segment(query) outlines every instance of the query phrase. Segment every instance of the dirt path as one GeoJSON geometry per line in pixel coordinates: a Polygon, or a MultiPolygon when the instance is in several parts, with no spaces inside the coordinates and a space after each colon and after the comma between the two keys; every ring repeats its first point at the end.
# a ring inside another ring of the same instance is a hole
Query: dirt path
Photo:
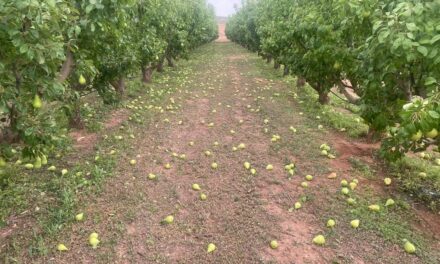
{"type": "Polygon", "coordinates": [[[374,186],[382,180],[369,181],[352,168],[349,158],[353,156],[370,161],[371,152],[359,143],[349,141],[344,136],[325,129],[318,129],[319,122],[300,115],[298,106],[288,98],[289,88],[280,80],[271,80],[258,65],[258,59],[232,43],[215,43],[205,47],[197,60],[189,66],[196,74],[184,83],[178,92],[170,96],[168,104],[180,106],[178,111],[166,112],[152,119],[145,130],[135,135],[138,140],[119,162],[116,175],[103,188],[102,194],[84,205],[85,221],[68,228],[54,243],[63,242],[70,250],[62,253],[52,252],[45,257],[32,259],[33,263],[405,263],[437,262],[439,256],[431,253],[440,245],[432,233],[439,230],[426,230],[425,237],[434,249],[415,256],[404,253],[401,245],[392,242],[370,227],[383,220],[373,215],[362,223],[358,231],[350,227],[351,214],[356,215],[346,203],[338,185],[342,178],[349,180],[356,178],[360,180],[356,198],[360,198],[364,192],[381,202],[392,193],[374,186]],[[331,144],[338,141],[336,162],[320,156],[319,146],[323,143],[331,144]],[[95,251],[87,243],[90,232],[98,232],[101,243],[95,251]],[[312,238],[323,233],[327,239],[326,247],[313,245],[312,238]],[[296,164],[295,175],[291,178],[283,166],[292,163],[296,164]],[[308,188],[300,187],[307,174],[315,176],[308,188]],[[336,219],[337,225],[332,231],[325,226],[328,218],[336,219]],[[174,223],[165,225],[160,222],[168,215],[174,215],[174,223]],[[255,176],[243,167],[244,162],[249,162],[256,171],[255,176]],[[214,243],[218,249],[209,255],[206,250],[209,243],[214,243]],[[269,247],[270,240],[278,240],[279,248],[274,250],[269,247]],[[297,201],[301,201],[303,206],[300,210],[290,210],[297,201]],[[332,172],[338,173],[338,179],[328,179],[327,175],[332,172]],[[201,186],[202,191],[194,191],[191,187],[195,182],[201,186]],[[152,181],[146,177],[152,172],[159,177],[152,181]],[[207,195],[206,202],[199,199],[201,192],[207,195]],[[136,158],[136,166],[129,165],[128,160],[136,158]],[[271,141],[273,134],[282,138],[276,142],[271,141]],[[246,148],[234,151],[242,142],[246,148]],[[296,134],[289,130],[290,125],[297,129],[296,134]],[[217,170],[210,167],[214,162],[218,164],[217,170]],[[268,164],[273,165],[273,170],[265,170],[268,164]],[[171,169],[164,168],[169,162],[171,169]]]}

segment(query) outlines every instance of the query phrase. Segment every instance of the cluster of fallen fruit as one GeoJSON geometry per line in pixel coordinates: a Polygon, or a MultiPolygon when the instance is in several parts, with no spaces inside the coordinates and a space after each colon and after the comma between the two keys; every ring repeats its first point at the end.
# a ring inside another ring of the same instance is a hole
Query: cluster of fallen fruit
{"type": "MultiPolygon", "coordinates": [[[[354,179],[350,182],[344,179],[340,181],[341,187],[341,194],[347,197],[347,203],[350,205],[356,205],[356,200],[350,197],[350,193],[356,189],[359,183],[358,179],[354,179]]],[[[320,146],[321,155],[331,159],[335,159],[336,155],[331,153],[331,148],[327,143],[320,146]]],[[[99,236],[95,231],[89,235],[88,241],[90,246],[95,250],[100,243],[99,236]]],[[[200,193],[199,197],[202,202],[208,198],[206,194],[202,192],[202,188],[197,182],[191,185],[192,190],[200,193]]],[[[312,239],[312,243],[319,246],[324,246],[326,243],[325,235],[319,234],[312,239]]],[[[416,252],[416,246],[407,240],[404,240],[403,248],[408,253],[412,254],[416,252]]],[[[257,171],[250,162],[246,161],[243,164],[244,168],[249,171],[251,175],[256,175],[257,171]]],[[[289,177],[295,175],[295,164],[291,163],[284,166],[284,168],[289,175],[289,177]]],[[[309,183],[315,178],[311,175],[306,175],[300,185],[304,188],[309,188],[309,183]]],[[[160,223],[166,225],[174,224],[174,215],[167,215],[160,223]]],[[[357,229],[361,224],[361,219],[354,219],[350,221],[350,225],[353,229],[357,229]]],[[[367,208],[373,212],[381,212],[381,206],[377,204],[371,204],[367,208]]],[[[209,243],[205,252],[210,253],[216,251],[218,247],[213,243],[209,243]]],[[[334,228],[337,223],[335,219],[327,219],[326,228],[334,228]]],[[[302,203],[298,200],[289,211],[289,213],[302,208],[302,203]]],[[[239,143],[237,146],[233,146],[232,151],[244,150],[247,146],[243,143],[239,143]]],[[[276,250],[279,246],[278,240],[271,240],[269,243],[270,248],[276,250]]],[[[172,156],[183,160],[187,159],[185,154],[178,154],[173,152],[172,156]]],[[[281,140],[281,136],[277,135],[273,135],[270,142],[275,143],[281,140]]],[[[157,174],[149,173],[147,177],[150,180],[158,180],[157,174]]],[[[66,251],[69,249],[63,244],[58,244],[57,250],[62,251],[66,251]]],[[[83,221],[84,217],[84,213],[80,213],[75,216],[76,221],[83,221]]],[[[390,198],[386,201],[385,206],[389,207],[395,204],[394,200],[390,198]]],[[[384,178],[384,185],[391,185],[393,181],[389,178],[384,178]]],[[[211,162],[211,169],[216,170],[219,165],[215,162],[211,162]]],[[[326,177],[329,179],[337,179],[336,173],[332,173],[326,177]]],[[[268,171],[274,170],[273,164],[267,164],[266,169],[268,171]]],[[[128,162],[133,166],[137,165],[137,160],[133,159],[128,162]]],[[[203,155],[212,156],[211,150],[206,150],[203,155]]],[[[172,164],[166,163],[164,166],[165,169],[170,169],[172,164]]],[[[294,127],[290,127],[289,130],[296,134],[297,131],[294,127]]],[[[207,127],[213,127],[215,123],[208,123],[207,127]]],[[[193,146],[196,144],[191,141],[188,146],[193,146]]],[[[263,124],[268,124],[269,120],[265,119],[263,124]]],[[[213,145],[218,147],[219,143],[216,141],[213,145]]],[[[231,134],[235,134],[235,131],[231,130],[231,134]]],[[[167,118],[164,122],[170,122],[167,118]]],[[[242,119],[239,124],[243,124],[242,119]]]]}

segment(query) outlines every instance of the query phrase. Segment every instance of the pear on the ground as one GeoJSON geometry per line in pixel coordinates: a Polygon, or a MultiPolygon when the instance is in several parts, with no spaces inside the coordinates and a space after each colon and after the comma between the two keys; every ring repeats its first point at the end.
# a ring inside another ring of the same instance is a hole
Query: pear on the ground
{"type": "Polygon", "coordinates": [[[416,249],[416,247],[410,242],[406,240],[404,245],[404,249],[407,253],[411,254],[415,253],[416,249]]]}
{"type": "Polygon", "coordinates": [[[368,206],[369,210],[376,212],[379,212],[380,210],[380,206],[376,204],[371,204],[373,205],[368,206]]]}
{"type": "Polygon", "coordinates": [[[174,216],[170,215],[168,216],[166,216],[163,221],[164,223],[169,224],[173,223],[174,221],[174,216]]]}
{"type": "Polygon", "coordinates": [[[330,218],[327,222],[327,227],[332,228],[336,225],[336,224],[335,220],[331,219],[330,218]]]}
{"type": "Polygon", "coordinates": [[[276,240],[272,240],[270,243],[270,247],[273,249],[277,249],[279,246],[277,241],[276,240]]]}
{"type": "Polygon", "coordinates": [[[358,228],[360,224],[360,220],[358,219],[354,219],[356,220],[352,220],[350,223],[353,228],[358,228]]]}
{"type": "Polygon", "coordinates": [[[321,245],[320,246],[324,245],[326,241],[325,242],[325,237],[322,235],[318,235],[313,238],[313,243],[317,245],[321,245]]]}
{"type": "Polygon", "coordinates": [[[58,244],[57,246],[57,250],[60,251],[68,251],[68,248],[63,244],[58,244]]]}
{"type": "Polygon", "coordinates": [[[395,201],[392,199],[390,198],[386,201],[385,206],[389,207],[387,206],[391,206],[395,204],[395,201]]]}
{"type": "Polygon", "coordinates": [[[196,183],[192,185],[192,189],[198,191],[202,190],[201,189],[201,186],[200,188],[199,184],[196,183]]]}
{"type": "Polygon", "coordinates": [[[216,245],[212,243],[210,243],[209,245],[208,243],[207,252],[208,253],[210,253],[216,250],[216,245]]]}
{"type": "Polygon", "coordinates": [[[75,218],[77,221],[82,221],[84,218],[84,213],[80,213],[76,215],[75,218]]]}

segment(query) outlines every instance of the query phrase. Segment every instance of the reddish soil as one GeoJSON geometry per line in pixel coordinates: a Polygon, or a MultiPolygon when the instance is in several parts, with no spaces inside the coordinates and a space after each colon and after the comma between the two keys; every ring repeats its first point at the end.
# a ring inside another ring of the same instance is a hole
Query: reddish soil
{"type": "Polygon", "coordinates": [[[217,40],[215,41],[218,42],[229,42],[228,38],[227,38],[225,33],[226,23],[224,22],[222,22],[218,24],[219,30],[219,36],[217,40]]]}

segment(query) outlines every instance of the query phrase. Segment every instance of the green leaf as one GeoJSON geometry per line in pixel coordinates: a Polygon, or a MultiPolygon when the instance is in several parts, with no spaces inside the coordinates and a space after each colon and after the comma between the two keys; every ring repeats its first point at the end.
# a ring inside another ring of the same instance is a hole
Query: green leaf
{"type": "Polygon", "coordinates": [[[430,111],[428,112],[431,117],[435,119],[439,119],[440,118],[440,114],[438,112],[434,111],[430,111]]]}
{"type": "Polygon", "coordinates": [[[435,36],[431,39],[431,44],[433,44],[438,41],[440,40],[440,34],[439,34],[435,36]]]}
{"type": "Polygon", "coordinates": [[[384,43],[386,38],[389,36],[390,32],[389,30],[384,30],[380,32],[378,36],[378,39],[379,43],[384,43]]]}
{"type": "Polygon", "coordinates": [[[406,25],[407,29],[411,31],[415,31],[418,30],[418,26],[417,28],[416,24],[412,23],[406,23],[406,25]]]}
{"type": "Polygon", "coordinates": [[[425,83],[424,84],[425,86],[429,86],[436,83],[437,82],[435,78],[431,77],[429,77],[425,79],[425,83]]]}
{"type": "Polygon", "coordinates": [[[428,49],[426,47],[422,46],[418,46],[417,49],[425,58],[428,54],[428,49]]]}

